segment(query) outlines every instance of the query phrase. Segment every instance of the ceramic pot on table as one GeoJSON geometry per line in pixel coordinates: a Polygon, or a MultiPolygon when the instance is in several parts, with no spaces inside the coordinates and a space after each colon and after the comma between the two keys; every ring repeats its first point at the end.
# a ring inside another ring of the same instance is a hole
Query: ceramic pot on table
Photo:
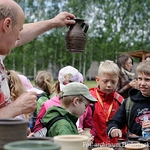
{"type": "Polygon", "coordinates": [[[100,147],[96,148],[91,149],[93,150],[113,150],[113,148],[105,147],[100,147]]]}
{"type": "Polygon", "coordinates": [[[128,150],[147,150],[147,146],[145,144],[137,143],[132,143],[134,144],[129,144],[125,145],[125,149],[128,150]]]}
{"type": "Polygon", "coordinates": [[[28,122],[27,120],[19,119],[0,119],[0,150],[2,150],[2,146],[3,148],[4,144],[10,143],[9,142],[24,140],[28,139],[27,138],[27,134],[28,122]]]}
{"type": "Polygon", "coordinates": [[[88,137],[83,135],[59,135],[57,136],[56,136],[53,138],[55,143],[59,144],[61,146],[61,150],[88,150],[88,145],[89,147],[88,142],[88,137]]]}
{"type": "Polygon", "coordinates": [[[6,144],[5,144],[3,149],[6,150],[60,150],[61,146],[60,148],[60,145],[57,144],[50,141],[38,140],[34,141],[36,140],[26,140],[22,141],[19,141],[13,142],[6,144]]]}

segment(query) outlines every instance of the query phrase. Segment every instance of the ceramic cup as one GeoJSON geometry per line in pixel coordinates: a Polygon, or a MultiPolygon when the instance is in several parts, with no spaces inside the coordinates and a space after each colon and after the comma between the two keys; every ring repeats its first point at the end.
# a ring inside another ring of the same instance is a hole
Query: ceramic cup
{"type": "Polygon", "coordinates": [[[27,135],[28,121],[21,119],[0,119],[0,150],[1,150],[4,145],[5,144],[11,142],[22,140],[26,140],[27,139],[27,135]]]}
{"type": "Polygon", "coordinates": [[[100,147],[96,148],[91,149],[93,150],[113,150],[113,148],[105,147],[100,147]]]}
{"type": "Polygon", "coordinates": [[[4,145],[3,149],[6,150],[60,150],[61,146],[60,148],[60,145],[57,144],[50,141],[36,140],[37,141],[31,140],[32,141],[28,140],[23,140],[25,141],[18,141],[9,143],[4,145]]]}
{"type": "Polygon", "coordinates": [[[53,138],[55,143],[57,143],[61,145],[61,150],[88,150],[88,145],[89,147],[88,142],[88,137],[83,135],[58,135],[60,136],[56,136],[53,138]]]}

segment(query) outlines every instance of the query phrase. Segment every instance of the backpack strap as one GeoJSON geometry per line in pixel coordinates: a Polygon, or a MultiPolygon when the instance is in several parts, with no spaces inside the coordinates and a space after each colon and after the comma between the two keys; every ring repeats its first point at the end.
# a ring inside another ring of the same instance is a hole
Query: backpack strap
{"type": "Polygon", "coordinates": [[[92,103],[92,105],[90,105],[92,112],[92,116],[93,116],[95,108],[95,103],[92,103]]]}
{"type": "Polygon", "coordinates": [[[118,102],[119,106],[123,103],[124,99],[123,98],[119,93],[115,92],[114,95],[114,99],[118,102]]]}
{"type": "Polygon", "coordinates": [[[130,124],[130,116],[132,107],[134,103],[129,96],[126,101],[125,107],[126,111],[126,121],[128,128],[130,124]]]}
{"type": "Polygon", "coordinates": [[[46,136],[48,136],[48,132],[51,126],[57,121],[63,119],[67,120],[66,117],[62,116],[58,116],[49,121],[46,125],[47,131],[46,136]]]}

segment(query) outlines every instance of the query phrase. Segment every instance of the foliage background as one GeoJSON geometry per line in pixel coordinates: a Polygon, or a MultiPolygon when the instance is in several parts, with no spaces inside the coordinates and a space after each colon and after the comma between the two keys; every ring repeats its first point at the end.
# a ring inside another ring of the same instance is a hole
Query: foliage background
{"type": "Polygon", "coordinates": [[[38,70],[48,70],[52,72],[54,78],[57,78],[58,72],[61,68],[67,65],[71,65],[75,67],[85,76],[88,69],[89,69],[91,62],[96,61],[100,62],[100,61],[108,59],[115,61],[118,56],[121,52],[126,52],[138,50],[150,50],[150,43],[149,45],[150,37],[149,38],[150,30],[150,0],[102,0],[75,0],[77,1],[69,0],[15,0],[22,8],[24,10],[26,18],[26,23],[50,19],[56,16],[59,12],[63,11],[67,11],[74,14],[78,18],[83,18],[85,22],[89,24],[89,29],[87,33],[88,39],[84,53],[70,53],[66,52],[64,37],[65,33],[68,29],[64,27],[62,28],[53,29],[43,34],[31,42],[27,44],[12,50],[11,54],[5,58],[6,69],[13,69],[21,72],[25,75],[30,76],[34,76],[38,70]]]}

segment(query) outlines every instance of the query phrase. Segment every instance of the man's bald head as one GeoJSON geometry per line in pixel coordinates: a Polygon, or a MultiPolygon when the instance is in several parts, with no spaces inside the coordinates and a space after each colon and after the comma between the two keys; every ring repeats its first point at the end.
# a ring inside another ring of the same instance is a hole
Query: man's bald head
{"type": "Polygon", "coordinates": [[[23,14],[24,16],[23,10],[21,8],[15,1],[11,0],[0,0],[0,21],[6,18],[10,18],[12,21],[13,25],[16,25],[18,20],[18,15],[23,14]]]}

